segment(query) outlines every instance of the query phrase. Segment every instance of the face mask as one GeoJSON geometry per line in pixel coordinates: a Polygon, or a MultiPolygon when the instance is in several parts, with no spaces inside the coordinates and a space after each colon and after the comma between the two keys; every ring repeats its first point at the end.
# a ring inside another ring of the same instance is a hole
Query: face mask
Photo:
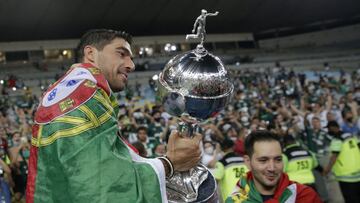
{"type": "Polygon", "coordinates": [[[221,160],[223,158],[223,154],[222,153],[218,153],[217,156],[217,160],[221,160]]]}
{"type": "Polygon", "coordinates": [[[214,149],[213,147],[206,147],[208,148],[204,148],[206,149],[204,150],[206,154],[211,155],[213,155],[214,149]]]}
{"type": "Polygon", "coordinates": [[[245,116],[244,116],[242,117],[241,118],[241,122],[245,123],[249,121],[249,118],[245,116]]]}
{"type": "Polygon", "coordinates": [[[349,123],[352,123],[353,121],[353,117],[350,117],[346,119],[349,123]]]}
{"type": "Polygon", "coordinates": [[[18,141],[14,141],[13,144],[13,146],[18,147],[20,144],[20,142],[18,141]]]}
{"type": "Polygon", "coordinates": [[[133,115],[135,119],[142,119],[144,116],[142,112],[134,112],[133,115]]]}
{"type": "Polygon", "coordinates": [[[156,153],[155,151],[155,156],[158,157],[164,156],[166,154],[156,153]]]}
{"type": "Polygon", "coordinates": [[[328,131],[328,134],[332,136],[336,136],[341,135],[341,132],[328,131]]]}
{"type": "Polygon", "coordinates": [[[153,119],[157,122],[160,122],[161,118],[155,118],[153,119]]]}
{"type": "Polygon", "coordinates": [[[26,149],[27,150],[22,151],[22,154],[25,159],[28,159],[30,155],[30,151],[26,149]]]}
{"type": "Polygon", "coordinates": [[[175,125],[170,125],[169,127],[170,131],[178,129],[177,128],[177,126],[175,125]]]}
{"type": "Polygon", "coordinates": [[[240,98],[240,100],[244,100],[246,96],[245,95],[241,95],[240,98]]]}

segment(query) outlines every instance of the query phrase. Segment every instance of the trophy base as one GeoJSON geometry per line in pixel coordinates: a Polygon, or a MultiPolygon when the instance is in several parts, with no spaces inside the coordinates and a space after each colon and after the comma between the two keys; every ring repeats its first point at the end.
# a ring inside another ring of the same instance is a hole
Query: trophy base
{"type": "MultiPolygon", "coordinates": [[[[219,201],[219,199],[217,193],[217,186],[216,181],[212,174],[208,171],[208,176],[205,180],[200,186],[198,190],[198,196],[196,200],[195,201],[191,201],[191,203],[218,203],[219,201]]],[[[181,199],[168,199],[168,202],[173,203],[184,203],[185,201],[181,199]]]]}

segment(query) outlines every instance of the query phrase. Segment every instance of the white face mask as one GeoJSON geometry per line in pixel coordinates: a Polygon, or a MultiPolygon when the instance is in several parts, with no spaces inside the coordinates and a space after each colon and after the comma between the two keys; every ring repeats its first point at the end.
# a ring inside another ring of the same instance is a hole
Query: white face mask
{"type": "Polygon", "coordinates": [[[246,116],[242,116],[241,118],[241,122],[245,123],[249,121],[249,118],[246,116]]]}
{"type": "Polygon", "coordinates": [[[218,153],[217,156],[217,160],[221,160],[223,158],[223,154],[222,153],[218,153]]]}
{"type": "Polygon", "coordinates": [[[178,129],[177,128],[177,126],[175,125],[170,125],[169,127],[170,131],[178,129]]]}
{"type": "Polygon", "coordinates": [[[160,153],[155,152],[155,156],[158,157],[164,156],[166,154],[160,153]]]}
{"type": "Polygon", "coordinates": [[[211,155],[213,155],[214,151],[214,148],[212,147],[206,147],[208,148],[204,148],[206,149],[204,150],[206,154],[211,155]]]}

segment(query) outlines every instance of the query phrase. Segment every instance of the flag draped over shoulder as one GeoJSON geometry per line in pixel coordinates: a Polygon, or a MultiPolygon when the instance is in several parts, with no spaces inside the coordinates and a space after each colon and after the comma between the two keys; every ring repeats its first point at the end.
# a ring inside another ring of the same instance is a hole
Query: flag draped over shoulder
{"type": "Polygon", "coordinates": [[[91,64],[75,64],[69,71],[44,94],[35,116],[35,124],[33,128],[33,134],[26,195],[27,202],[81,202],[147,202],[151,203],[167,201],[165,189],[165,173],[161,161],[156,159],[143,159],[131,150],[117,135],[118,127],[117,122],[118,104],[100,70],[96,68],[91,64]]]}
{"type": "Polygon", "coordinates": [[[226,199],[225,203],[263,203],[261,202],[270,203],[303,203],[322,203],[320,198],[315,191],[308,186],[303,185],[295,182],[290,181],[288,175],[284,173],[282,174],[272,197],[264,202],[261,195],[258,191],[255,185],[254,181],[254,177],[251,171],[245,175],[241,177],[236,186],[232,194],[226,199]]]}

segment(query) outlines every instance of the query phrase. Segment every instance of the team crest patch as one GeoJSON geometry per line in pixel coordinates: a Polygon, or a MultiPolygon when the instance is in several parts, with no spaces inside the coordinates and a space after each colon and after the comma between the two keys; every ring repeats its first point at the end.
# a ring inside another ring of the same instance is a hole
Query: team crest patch
{"type": "Polygon", "coordinates": [[[95,88],[96,87],[96,83],[95,83],[91,81],[87,81],[83,84],[86,86],[91,88],[95,88]]]}
{"type": "Polygon", "coordinates": [[[94,75],[100,74],[100,69],[96,68],[88,68],[89,71],[94,75]]]}
{"type": "Polygon", "coordinates": [[[63,112],[73,107],[74,104],[74,100],[70,98],[67,98],[67,99],[59,104],[59,107],[62,112],[63,112]]]}

